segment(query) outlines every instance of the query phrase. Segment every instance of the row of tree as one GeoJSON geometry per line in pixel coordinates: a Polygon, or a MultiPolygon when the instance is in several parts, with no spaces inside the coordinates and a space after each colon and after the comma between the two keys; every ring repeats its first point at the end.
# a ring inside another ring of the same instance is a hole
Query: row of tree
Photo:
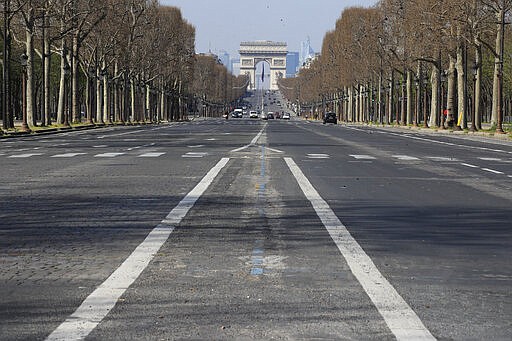
{"type": "Polygon", "coordinates": [[[27,128],[38,125],[82,123],[140,122],[182,119],[186,110],[197,110],[198,96],[201,103],[201,108],[210,106],[223,107],[241,95],[243,91],[238,89],[245,80],[230,75],[214,56],[196,56],[194,47],[195,41],[195,28],[182,18],[180,10],[174,7],[162,6],[155,0],[3,0],[3,47],[2,108],[3,129],[13,128],[15,119],[24,119],[27,128]]]}
{"type": "Polygon", "coordinates": [[[324,110],[336,110],[341,118],[347,121],[374,121],[383,123],[418,124],[467,128],[470,121],[472,129],[480,129],[484,117],[496,125],[496,130],[501,132],[504,114],[511,109],[512,81],[510,77],[512,42],[507,25],[512,5],[512,0],[382,0],[372,8],[349,8],[343,11],[333,31],[327,33],[324,38],[321,55],[307,68],[302,69],[296,79],[280,79],[281,89],[289,99],[311,110],[316,106],[324,110]]]}

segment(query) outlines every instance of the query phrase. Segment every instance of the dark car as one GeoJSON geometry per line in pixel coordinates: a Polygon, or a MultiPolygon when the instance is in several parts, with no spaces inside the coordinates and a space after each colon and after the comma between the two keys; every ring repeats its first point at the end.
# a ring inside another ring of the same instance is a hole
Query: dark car
{"type": "Polygon", "coordinates": [[[270,111],[267,115],[267,119],[274,119],[275,118],[273,113],[271,112],[270,111]]]}
{"type": "Polygon", "coordinates": [[[337,117],[335,113],[333,112],[328,112],[324,114],[323,120],[323,124],[330,123],[338,124],[337,123],[337,117]]]}

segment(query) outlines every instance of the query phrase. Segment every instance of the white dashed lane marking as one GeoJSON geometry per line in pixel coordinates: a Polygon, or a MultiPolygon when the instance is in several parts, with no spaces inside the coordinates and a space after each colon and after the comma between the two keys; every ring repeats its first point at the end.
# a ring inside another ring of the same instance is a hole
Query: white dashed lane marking
{"type": "Polygon", "coordinates": [[[149,153],[145,153],[138,156],[139,157],[158,157],[167,153],[163,152],[147,152],[149,153]]]}
{"type": "Polygon", "coordinates": [[[44,154],[42,153],[24,153],[26,154],[22,154],[12,155],[7,158],[28,158],[34,156],[39,156],[44,154]]]}
{"type": "Polygon", "coordinates": [[[181,156],[184,158],[200,158],[204,157],[208,155],[208,153],[204,152],[189,152],[181,156]]]}
{"type": "Polygon", "coordinates": [[[98,154],[93,157],[99,157],[106,158],[115,157],[126,154],[122,152],[108,152],[106,153],[98,154]]]}
{"type": "Polygon", "coordinates": [[[420,159],[418,158],[413,156],[403,155],[393,155],[393,157],[399,160],[404,161],[415,161],[420,159]]]}
{"type": "Polygon", "coordinates": [[[375,160],[376,158],[376,157],[369,155],[354,154],[349,156],[353,157],[357,160],[375,160]]]}
{"type": "Polygon", "coordinates": [[[307,157],[311,159],[326,159],[330,158],[330,155],[326,154],[307,154],[307,157]]]}
{"type": "Polygon", "coordinates": [[[82,155],[86,155],[88,153],[65,153],[63,154],[57,154],[50,157],[55,158],[69,158],[78,156],[82,155]]]}

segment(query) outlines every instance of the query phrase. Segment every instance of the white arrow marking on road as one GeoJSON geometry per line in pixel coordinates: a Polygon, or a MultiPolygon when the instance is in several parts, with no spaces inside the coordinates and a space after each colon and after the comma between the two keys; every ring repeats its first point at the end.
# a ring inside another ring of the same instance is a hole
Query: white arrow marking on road
{"type": "Polygon", "coordinates": [[[422,322],[416,314],[395,289],[380,272],[371,259],[352,236],[327,203],[319,194],[294,161],[290,158],[284,159],[303,192],[310,202],[349,266],[352,272],[376,307],[390,329],[398,340],[436,340],[422,322]]]}
{"type": "Polygon", "coordinates": [[[205,176],[156,227],[148,234],[146,238],[114,272],[96,289],[85,299],[75,312],[71,315],[50,334],[46,340],[57,340],[61,341],[76,340],[82,340],[87,337],[114,307],[119,299],[140,275],[154,257],[176,227],[186,215],[196,202],[208,188],[215,178],[228,162],[230,158],[223,158],[205,176]]]}

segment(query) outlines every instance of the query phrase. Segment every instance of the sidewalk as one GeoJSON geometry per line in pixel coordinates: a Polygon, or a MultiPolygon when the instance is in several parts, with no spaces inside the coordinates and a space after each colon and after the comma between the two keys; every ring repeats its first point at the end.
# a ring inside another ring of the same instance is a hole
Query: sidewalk
{"type": "Polygon", "coordinates": [[[88,123],[72,124],[69,126],[59,125],[55,125],[43,127],[39,126],[32,128],[30,132],[25,132],[21,130],[21,122],[15,122],[15,129],[6,131],[0,130],[0,139],[27,136],[34,136],[54,134],[64,132],[85,130],[105,128],[116,126],[135,126],[155,124],[159,124],[164,123],[163,121],[159,123],[151,122],[129,122],[121,123],[121,122],[101,124],[92,124],[88,123]]]}

